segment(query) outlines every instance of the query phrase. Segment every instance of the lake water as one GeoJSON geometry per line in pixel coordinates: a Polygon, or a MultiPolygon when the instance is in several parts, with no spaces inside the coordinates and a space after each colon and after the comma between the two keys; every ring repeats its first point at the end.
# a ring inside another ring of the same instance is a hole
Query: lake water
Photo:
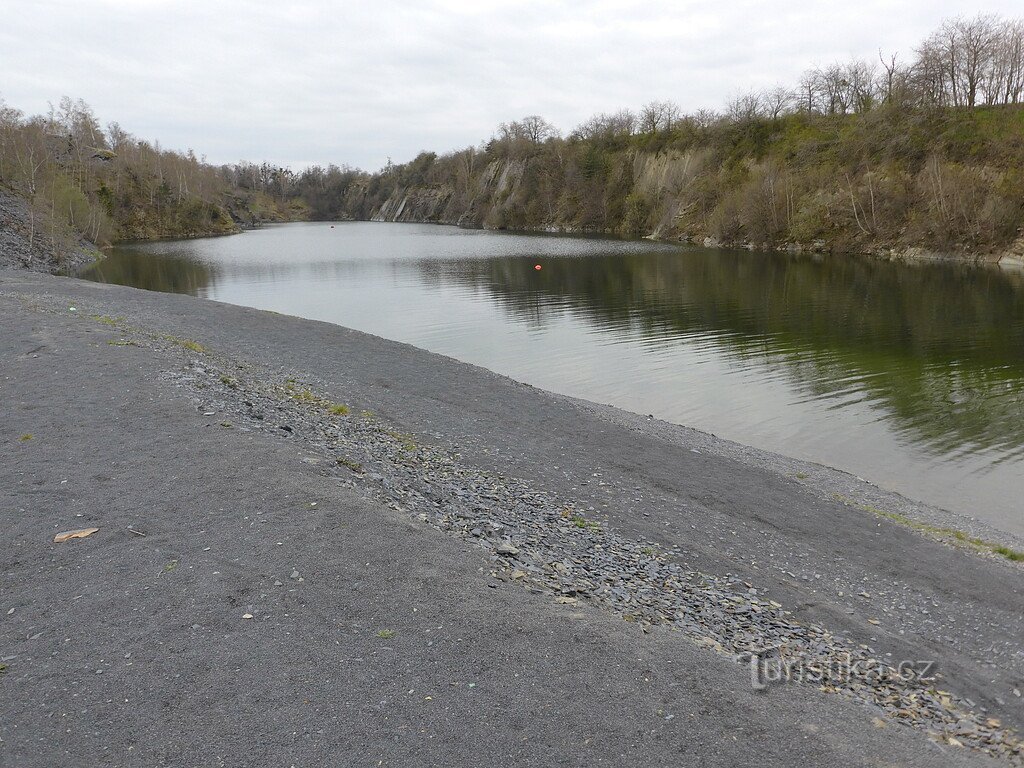
{"type": "Polygon", "coordinates": [[[120,247],[83,277],[155,290],[179,292],[335,323],[415,345],[485,367],[539,387],[691,426],[743,443],[844,469],[906,495],[981,518],[1020,535],[1024,528],[1024,275],[942,264],[898,265],[854,257],[797,256],[678,247],[645,242],[498,233],[416,224],[314,223],[273,226],[230,237],[120,247]]]}

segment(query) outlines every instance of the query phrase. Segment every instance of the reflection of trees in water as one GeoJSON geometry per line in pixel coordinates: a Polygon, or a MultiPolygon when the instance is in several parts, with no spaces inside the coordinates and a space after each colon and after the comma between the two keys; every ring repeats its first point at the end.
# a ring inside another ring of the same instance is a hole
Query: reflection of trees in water
{"type": "Polygon", "coordinates": [[[534,272],[532,258],[427,262],[418,265],[426,282],[457,282],[490,292],[512,316],[537,327],[565,310],[612,334],[638,336],[654,346],[671,345],[684,337],[725,351],[743,366],[755,359],[787,374],[809,398],[828,398],[838,406],[854,400],[869,400],[893,415],[893,427],[925,449],[943,454],[991,450],[1003,459],[1024,456],[1024,280],[995,270],[939,265],[898,265],[867,259],[695,251],[684,253],[546,260],[541,273],[534,272]]]}
{"type": "Polygon", "coordinates": [[[85,270],[80,276],[93,281],[133,286],[147,290],[198,295],[216,283],[216,276],[209,266],[196,260],[166,254],[158,256],[128,248],[119,248],[112,251],[108,256],[85,270]]]}

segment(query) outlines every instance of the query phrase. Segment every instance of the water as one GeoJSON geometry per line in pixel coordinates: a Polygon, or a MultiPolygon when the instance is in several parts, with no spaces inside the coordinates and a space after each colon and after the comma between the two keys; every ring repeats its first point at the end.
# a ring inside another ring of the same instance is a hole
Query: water
{"type": "Polygon", "coordinates": [[[948,265],[898,265],[860,258],[757,254],[612,240],[507,234],[411,224],[321,223],[275,226],[231,237],[121,247],[83,277],[155,290],[181,292],[340,324],[442,353],[544,388],[699,428],[733,440],[844,469],[915,498],[978,517],[1024,535],[1024,288],[1024,275],[948,265]]]}

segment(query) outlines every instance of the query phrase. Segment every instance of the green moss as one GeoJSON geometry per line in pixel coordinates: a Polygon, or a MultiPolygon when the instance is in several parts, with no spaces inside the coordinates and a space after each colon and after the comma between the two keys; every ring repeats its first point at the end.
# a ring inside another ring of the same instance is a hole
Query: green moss
{"type": "Polygon", "coordinates": [[[29,433],[25,433],[27,434],[24,434],[19,437],[19,441],[24,442],[26,442],[32,440],[34,436],[29,433]]]}
{"type": "Polygon", "coordinates": [[[229,376],[225,375],[221,375],[220,378],[221,383],[228,387],[232,389],[237,389],[238,385],[237,381],[233,378],[229,376]]]}
{"type": "Polygon", "coordinates": [[[390,639],[394,637],[396,633],[390,629],[381,629],[376,632],[376,637],[383,639],[390,639]]]}
{"type": "Polygon", "coordinates": [[[351,410],[347,405],[341,404],[334,404],[329,407],[329,412],[333,415],[342,416],[350,414],[351,410]]]}

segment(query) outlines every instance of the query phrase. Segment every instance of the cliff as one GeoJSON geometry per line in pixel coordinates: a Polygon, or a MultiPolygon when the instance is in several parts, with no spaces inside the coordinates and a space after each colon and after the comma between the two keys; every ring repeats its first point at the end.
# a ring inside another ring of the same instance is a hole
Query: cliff
{"type": "Polygon", "coordinates": [[[536,142],[490,142],[484,150],[470,150],[439,157],[430,153],[371,177],[353,217],[380,221],[433,222],[485,228],[604,233],[757,249],[863,252],[890,259],[942,258],[1024,265],[1024,108],[998,107],[970,111],[902,112],[894,110],[830,117],[799,115],[651,134],[583,139],[577,137],[536,142]]]}

